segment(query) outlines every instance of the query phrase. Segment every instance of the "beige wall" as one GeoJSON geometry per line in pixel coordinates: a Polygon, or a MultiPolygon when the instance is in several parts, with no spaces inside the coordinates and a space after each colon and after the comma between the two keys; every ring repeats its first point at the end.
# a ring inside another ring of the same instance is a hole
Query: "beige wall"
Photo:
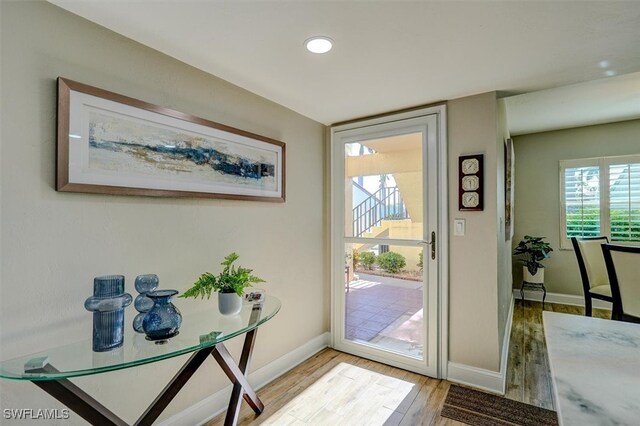
{"type": "MultiPolygon", "coordinates": [[[[545,261],[545,284],[549,292],[582,296],[583,293],[577,264],[573,250],[560,250],[559,160],[634,154],[640,153],[640,120],[629,121],[519,136],[514,138],[516,166],[515,181],[515,228],[514,243],[520,241],[524,235],[534,235],[545,236],[554,249],[551,258],[545,261]]],[[[522,277],[521,263],[514,263],[514,287],[519,288],[522,277]]]]}
{"type": "Polygon", "coordinates": [[[448,101],[449,215],[450,228],[449,351],[449,361],[494,371],[500,371],[500,352],[498,314],[498,294],[499,222],[498,199],[499,164],[502,160],[502,151],[498,152],[497,113],[496,92],[484,94],[448,101]],[[484,210],[479,212],[458,211],[458,156],[463,155],[484,153],[484,210]],[[453,236],[453,218],[462,218],[466,220],[466,236],[453,236]]]}
{"type": "MultiPolygon", "coordinates": [[[[91,293],[93,276],[114,273],[127,275],[127,289],[133,293],[133,278],[140,273],[158,273],[163,288],[186,289],[202,271],[215,269],[223,256],[234,250],[241,255],[240,262],[268,281],[267,290],[283,300],[282,312],[260,330],[252,369],[259,368],[328,330],[329,301],[326,268],[324,147],[325,127],[294,112],[113,33],[44,2],[1,2],[1,106],[1,205],[0,358],[4,359],[56,345],[91,338],[91,316],[82,305],[91,293]],[[201,199],[152,198],[60,193],[54,191],[55,166],[56,76],[62,76],[280,140],[287,144],[287,203],[281,204],[201,199]]],[[[184,362],[183,357],[137,368],[78,379],[77,383],[131,423],[184,362]]],[[[166,409],[163,418],[182,410],[226,386],[228,382],[211,359],[166,409]]],[[[1,408],[62,408],[57,402],[30,383],[1,381],[0,388],[1,408]]],[[[178,298],[177,304],[184,314],[197,309],[215,309],[214,301],[186,301],[178,298]]],[[[240,340],[232,340],[231,353],[238,354],[240,340]]],[[[134,319],[133,307],[127,309],[127,323],[134,319]]],[[[74,413],[72,424],[82,423],[74,413]]]]}

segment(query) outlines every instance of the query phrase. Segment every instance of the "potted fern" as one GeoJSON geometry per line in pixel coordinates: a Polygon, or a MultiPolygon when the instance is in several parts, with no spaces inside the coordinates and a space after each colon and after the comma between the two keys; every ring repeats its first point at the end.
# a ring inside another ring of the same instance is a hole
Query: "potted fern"
{"type": "Polygon", "coordinates": [[[256,276],[252,275],[252,270],[247,268],[239,267],[236,268],[233,264],[240,256],[234,252],[226,256],[221,264],[224,267],[221,273],[216,276],[209,272],[203,273],[190,289],[186,291],[179,297],[186,298],[210,298],[212,292],[218,292],[218,307],[221,314],[226,315],[234,315],[239,313],[242,307],[242,298],[244,289],[251,286],[255,283],[265,282],[264,280],[256,276]]]}
{"type": "Polygon", "coordinates": [[[549,253],[553,250],[549,244],[543,241],[544,237],[533,237],[525,234],[524,240],[520,241],[514,250],[514,255],[520,255],[523,263],[523,281],[530,283],[539,284],[544,283],[544,265],[539,262],[549,257],[549,253]]]}

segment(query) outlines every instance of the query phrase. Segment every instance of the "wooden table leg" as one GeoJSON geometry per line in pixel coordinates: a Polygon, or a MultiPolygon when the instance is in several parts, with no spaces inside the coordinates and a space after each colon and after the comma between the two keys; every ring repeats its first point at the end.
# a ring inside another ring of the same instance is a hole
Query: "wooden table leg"
{"type": "MultiPolygon", "coordinates": [[[[125,426],[128,424],[80,388],[67,379],[58,379],[56,380],[32,380],[32,382],[86,420],[91,424],[125,426]]],[[[136,422],[135,425],[151,425],[201,365],[208,356],[215,348],[210,347],[194,352],[185,364],[136,422]]],[[[27,370],[26,373],[38,373],[42,372],[51,373],[59,372],[48,363],[43,368],[27,370]]]]}
{"type": "Polygon", "coordinates": [[[233,390],[224,422],[225,426],[232,426],[237,424],[242,398],[243,397],[252,408],[256,414],[260,414],[264,410],[264,406],[247,380],[245,375],[250,363],[252,353],[257,331],[255,328],[247,333],[245,339],[239,365],[236,365],[233,359],[223,344],[216,345],[212,354],[225,373],[233,383],[233,390]]]}
{"type": "Polygon", "coordinates": [[[149,406],[134,424],[136,426],[147,426],[152,424],[197,370],[212,351],[212,348],[205,348],[193,353],[187,362],[183,366],[180,371],[176,374],[154,401],[149,406]]]}
{"type": "MultiPolygon", "coordinates": [[[[245,339],[241,355],[239,365],[236,364],[224,345],[221,343],[215,346],[213,352],[211,353],[233,384],[233,388],[231,397],[225,419],[224,426],[235,426],[237,423],[242,400],[242,396],[252,408],[256,414],[260,414],[264,410],[264,406],[247,380],[246,375],[250,363],[257,332],[257,327],[246,333],[245,339]]],[[[256,323],[260,317],[262,310],[262,303],[253,304],[251,315],[249,320],[249,324],[256,323]]]]}
{"type": "MultiPolygon", "coordinates": [[[[91,424],[110,425],[125,426],[128,424],[80,388],[67,379],[59,379],[57,380],[32,380],[33,383],[49,394],[91,424]]],[[[48,363],[42,368],[27,370],[26,373],[54,373],[59,371],[52,366],[48,363]]]]}

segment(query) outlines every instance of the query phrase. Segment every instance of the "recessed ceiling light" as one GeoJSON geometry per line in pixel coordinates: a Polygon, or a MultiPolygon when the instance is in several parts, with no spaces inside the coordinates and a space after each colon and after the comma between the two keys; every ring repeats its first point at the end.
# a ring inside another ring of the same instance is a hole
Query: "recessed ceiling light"
{"type": "Polygon", "coordinates": [[[598,63],[599,67],[604,69],[609,67],[610,64],[608,60],[603,60],[598,63]]]}
{"type": "Polygon", "coordinates": [[[332,49],[333,44],[333,40],[328,37],[322,36],[315,36],[305,40],[304,44],[308,51],[319,54],[326,53],[332,49]]]}
{"type": "Polygon", "coordinates": [[[614,76],[618,73],[617,72],[613,70],[606,70],[605,73],[605,75],[609,77],[614,76]]]}

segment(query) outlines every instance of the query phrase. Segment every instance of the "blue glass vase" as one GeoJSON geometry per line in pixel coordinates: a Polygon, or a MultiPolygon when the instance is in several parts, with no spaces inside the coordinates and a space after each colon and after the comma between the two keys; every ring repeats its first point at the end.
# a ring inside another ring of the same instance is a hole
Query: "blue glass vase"
{"type": "Polygon", "coordinates": [[[148,311],[144,317],[142,325],[145,333],[149,340],[163,340],[177,335],[182,321],[182,316],[180,312],[171,301],[172,297],[179,293],[175,290],[158,290],[147,293],[146,296],[153,300],[154,304],[150,311],[148,311]]]}
{"type": "Polygon", "coordinates": [[[153,300],[147,297],[147,293],[157,289],[160,280],[156,274],[144,274],[136,277],[135,282],[136,291],[140,294],[135,299],[134,303],[135,309],[139,312],[133,320],[133,329],[139,333],[143,333],[144,331],[142,326],[143,320],[146,314],[153,306],[153,300]]]}
{"type": "Polygon", "coordinates": [[[85,308],[89,311],[93,312],[93,333],[92,350],[98,352],[105,352],[122,346],[124,338],[124,308],[132,302],[132,296],[124,291],[125,277],[121,275],[109,275],[111,276],[96,277],[94,280],[94,287],[93,296],[85,300],[85,308]]]}

